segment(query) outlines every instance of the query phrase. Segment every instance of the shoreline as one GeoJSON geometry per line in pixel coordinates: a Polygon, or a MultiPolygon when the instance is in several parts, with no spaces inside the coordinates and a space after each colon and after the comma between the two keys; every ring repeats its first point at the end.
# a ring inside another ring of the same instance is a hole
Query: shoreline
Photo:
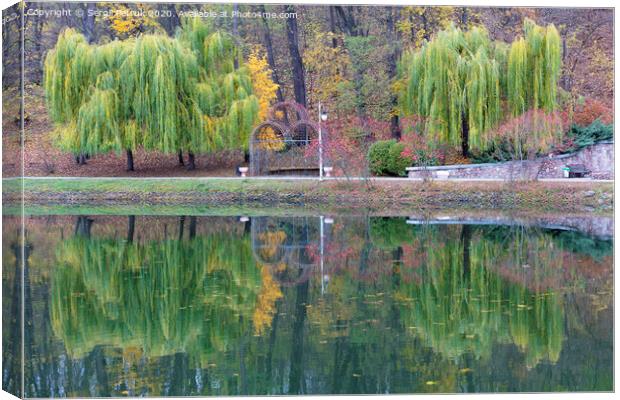
{"type": "Polygon", "coordinates": [[[418,181],[404,178],[359,180],[333,179],[320,181],[316,179],[274,178],[263,179],[245,178],[56,178],[50,177],[42,178],[3,178],[3,202],[5,206],[16,205],[20,200],[20,188],[23,181],[23,201],[29,206],[53,206],[76,207],[118,206],[147,207],[151,206],[192,207],[239,206],[281,208],[300,207],[309,209],[332,210],[353,210],[361,208],[372,210],[382,210],[458,209],[544,212],[548,211],[605,214],[613,212],[613,182],[584,180],[534,181],[530,182],[514,181],[466,181],[452,180],[418,181]]]}
{"type": "MultiPolygon", "coordinates": [[[[144,208],[132,206],[38,206],[25,206],[24,213],[25,219],[29,221],[52,216],[57,217],[70,217],[81,216],[109,218],[128,217],[148,218],[169,217],[228,218],[276,218],[299,217],[319,218],[321,216],[345,220],[353,218],[404,218],[408,225],[492,225],[516,227],[526,227],[579,232],[604,240],[612,240],[614,233],[614,221],[612,215],[603,215],[591,213],[528,212],[509,210],[428,209],[374,210],[364,209],[342,210],[324,210],[294,207],[282,208],[261,208],[246,206],[224,207],[181,207],[151,206],[144,208]]],[[[21,218],[21,207],[6,207],[3,216],[21,218]]]]}

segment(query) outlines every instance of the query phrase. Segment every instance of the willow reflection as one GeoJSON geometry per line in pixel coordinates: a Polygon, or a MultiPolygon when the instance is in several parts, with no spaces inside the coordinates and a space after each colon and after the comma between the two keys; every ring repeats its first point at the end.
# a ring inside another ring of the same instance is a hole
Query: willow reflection
{"type": "Polygon", "coordinates": [[[261,272],[253,261],[249,238],[214,233],[207,236],[195,236],[185,240],[174,238],[158,241],[141,242],[130,240],[76,236],[62,242],[57,252],[58,265],[53,272],[51,319],[54,332],[62,338],[72,356],[79,357],[98,345],[103,344],[118,347],[139,347],[150,356],[187,352],[207,362],[211,352],[230,350],[233,341],[244,335],[250,325],[261,286],[261,272]]]}
{"type": "MultiPolygon", "coordinates": [[[[521,361],[531,374],[537,373],[533,366],[561,364],[568,326],[575,326],[574,305],[565,296],[582,291],[592,283],[595,272],[610,269],[611,246],[577,235],[519,227],[408,225],[404,218],[335,218],[333,224],[325,224],[324,217],[253,217],[244,225],[231,219],[225,221],[236,228],[226,230],[221,220],[209,224],[209,229],[198,229],[196,218],[179,218],[179,234],[142,238],[136,233],[150,229],[140,218],[127,218],[127,234],[111,234],[111,228],[91,233],[92,223],[82,220],[72,237],[62,239],[56,249],[56,268],[52,271],[51,310],[53,332],[61,339],[72,358],[87,358],[105,348],[122,349],[123,363],[155,365],[174,359],[171,367],[179,377],[171,376],[166,380],[202,383],[192,389],[191,394],[369,393],[374,391],[412,392],[460,390],[470,373],[492,363],[497,345],[514,348],[524,359],[521,361]],[[182,370],[172,366],[182,361],[199,369],[182,370]]],[[[144,375],[146,394],[161,395],[166,385],[152,386],[159,376],[144,375]]],[[[181,388],[167,394],[190,394],[181,388]]]]}

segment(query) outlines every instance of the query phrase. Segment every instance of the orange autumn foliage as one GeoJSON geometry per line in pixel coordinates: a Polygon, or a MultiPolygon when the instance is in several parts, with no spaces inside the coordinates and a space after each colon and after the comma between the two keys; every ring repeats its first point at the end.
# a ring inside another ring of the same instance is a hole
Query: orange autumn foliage
{"type": "Polygon", "coordinates": [[[591,98],[587,98],[582,105],[578,105],[575,109],[573,117],[574,123],[581,126],[588,126],[597,119],[600,119],[602,123],[607,124],[613,123],[613,110],[604,103],[602,101],[591,98]]]}
{"type": "Polygon", "coordinates": [[[276,311],[276,301],[284,296],[283,295],[277,282],[273,279],[268,266],[263,265],[261,268],[262,283],[262,287],[257,300],[257,304],[253,314],[253,322],[254,332],[256,335],[260,335],[270,326],[276,311]]]}

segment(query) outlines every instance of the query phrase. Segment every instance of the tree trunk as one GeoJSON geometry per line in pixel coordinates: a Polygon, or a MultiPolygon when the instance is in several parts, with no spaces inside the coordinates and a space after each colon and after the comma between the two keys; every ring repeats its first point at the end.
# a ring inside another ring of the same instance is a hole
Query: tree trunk
{"type": "Polygon", "coordinates": [[[398,245],[392,252],[392,284],[394,288],[399,288],[401,284],[401,275],[403,263],[403,247],[398,245]]]}
{"type": "Polygon", "coordinates": [[[183,155],[183,151],[181,150],[179,150],[178,155],[178,163],[181,167],[182,166],[184,165],[183,155]]]}
{"type": "MultiPolygon", "coordinates": [[[[289,51],[293,73],[293,79],[295,98],[296,102],[306,107],[307,106],[306,99],[306,93],[303,62],[299,51],[298,38],[298,27],[296,18],[289,18],[286,20],[287,30],[287,38],[289,51]]],[[[291,5],[286,5],[284,10],[288,13],[295,13],[295,7],[291,5]]]]}
{"type": "Polygon", "coordinates": [[[462,150],[462,154],[465,158],[469,156],[469,125],[467,113],[464,110],[461,114],[462,118],[462,145],[461,143],[462,150]]]}
{"type": "Polygon", "coordinates": [[[332,48],[336,49],[337,45],[337,40],[335,35],[336,33],[336,23],[335,10],[335,6],[329,6],[329,12],[330,30],[332,34],[335,34],[332,38],[332,48]]]}
{"type": "MultiPolygon", "coordinates": [[[[239,22],[239,7],[238,3],[234,3],[233,6],[233,27],[232,32],[235,39],[239,38],[238,26],[239,22]]],[[[235,56],[234,63],[234,67],[236,70],[239,66],[239,60],[235,56]]]]}
{"type": "MultiPolygon", "coordinates": [[[[356,102],[356,112],[358,117],[362,123],[362,129],[368,142],[371,138],[372,133],[367,123],[366,112],[366,98],[362,93],[362,89],[364,78],[366,68],[353,64],[353,85],[356,95],[356,99],[361,100],[356,102]]],[[[339,24],[343,33],[354,37],[363,36],[363,30],[358,27],[354,17],[354,9],[349,6],[345,7],[341,6],[334,6],[334,10],[342,24],[339,24]]]]}
{"type": "Polygon", "coordinates": [[[344,26],[344,29],[347,34],[351,36],[357,36],[361,33],[359,29],[355,20],[354,12],[355,8],[352,6],[334,6],[334,9],[342,21],[344,26]]]}
{"type": "Polygon", "coordinates": [[[471,262],[470,257],[470,250],[471,244],[472,228],[468,225],[463,225],[461,233],[461,241],[463,248],[463,277],[468,280],[470,277],[471,262]]]}
{"type": "Polygon", "coordinates": [[[468,8],[466,7],[461,7],[459,10],[459,18],[460,28],[464,30],[466,30],[469,22],[468,8]]]}
{"type": "Polygon", "coordinates": [[[193,153],[192,152],[188,152],[188,161],[187,170],[195,170],[196,166],[195,165],[195,157],[193,153]]]}
{"type": "Polygon", "coordinates": [[[238,3],[233,3],[233,26],[232,30],[233,36],[238,37],[239,31],[238,33],[239,15],[239,7],[238,3]]]}
{"type": "Polygon", "coordinates": [[[191,216],[190,218],[189,233],[189,237],[190,239],[194,239],[196,235],[197,221],[197,217],[195,216],[191,216]]]}
{"type": "Polygon", "coordinates": [[[176,28],[180,26],[180,21],[178,13],[175,4],[162,4],[163,9],[167,11],[170,14],[160,18],[161,25],[165,29],[169,36],[174,37],[176,30],[176,28]]]}
{"type": "Polygon", "coordinates": [[[423,25],[423,29],[424,33],[423,36],[426,41],[430,41],[430,34],[429,23],[426,12],[428,12],[425,10],[421,15],[423,25]]]}
{"type": "MultiPolygon", "coordinates": [[[[569,92],[571,91],[572,87],[570,80],[570,72],[564,70],[562,73],[560,80],[561,87],[565,90],[569,92]]],[[[562,40],[562,64],[565,64],[568,53],[566,39],[563,35],[562,40]]]]}
{"type": "Polygon", "coordinates": [[[268,20],[265,17],[266,11],[264,5],[261,4],[259,7],[259,11],[263,17],[262,18],[264,34],[264,40],[267,53],[267,58],[270,68],[272,72],[272,78],[274,83],[278,85],[276,93],[278,102],[283,102],[284,98],[281,87],[282,87],[278,76],[277,71],[271,36],[268,20]]]}
{"type": "Polygon", "coordinates": [[[85,4],[86,9],[82,16],[82,32],[87,42],[91,45],[95,40],[95,16],[94,12],[97,6],[94,2],[85,4]]]}
{"type": "Polygon", "coordinates": [[[390,130],[391,136],[393,139],[400,140],[402,136],[402,133],[400,127],[399,120],[399,116],[395,114],[391,116],[390,121],[390,130]]]}
{"type": "Polygon", "coordinates": [[[128,243],[132,243],[134,238],[135,226],[135,217],[136,216],[132,215],[128,217],[128,222],[127,241],[128,243]]]}
{"type": "Polygon", "coordinates": [[[296,290],[295,317],[292,329],[292,337],[293,337],[291,353],[291,363],[289,379],[289,394],[301,394],[305,393],[304,369],[303,361],[304,357],[304,327],[306,316],[306,306],[308,297],[309,281],[306,281],[297,285],[296,290]]]}
{"type": "Polygon", "coordinates": [[[86,216],[78,216],[74,232],[74,235],[83,237],[90,238],[91,228],[94,221],[86,216]]]}
{"type": "MultiPolygon", "coordinates": [[[[388,37],[392,44],[393,48],[390,52],[388,62],[388,75],[391,81],[395,79],[397,74],[397,61],[400,55],[400,49],[398,46],[399,41],[397,37],[398,35],[395,26],[395,17],[392,9],[389,9],[386,24],[387,25],[388,37]]],[[[399,116],[394,112],[393,112],[390,121],[390,129],[391,137],[399,141],[402,135],[399,123],[399,116]]],[[[393,111],[397,109],[398,105],[398,99],[395,93],[391,93],[390,101],[393,111]]]]}
{"type": "Polygon", "coordinates": [[[127,160],[127,171],[134,171],[134,166],[133,155],[132,150],[128,149],[126,150],[127,160]]]}
{"type": "Polygon", "coordinates": [[[40,18],[35,18],[34,27],[34,36],[35,40],[34,47],[34,52],[36,56],[36,75],[35,79],[36,83],[41,84],[43,76],[43,56],[41,36],[42,28],[44,19],[39,17],[40,18]]]}
{"type": "Polygon", "coordinates": [[[179,241],[182,240],[184,232],[184,230],[185,216],[180,216],[179,221],[179,228],[178,239],[179,241]]]}

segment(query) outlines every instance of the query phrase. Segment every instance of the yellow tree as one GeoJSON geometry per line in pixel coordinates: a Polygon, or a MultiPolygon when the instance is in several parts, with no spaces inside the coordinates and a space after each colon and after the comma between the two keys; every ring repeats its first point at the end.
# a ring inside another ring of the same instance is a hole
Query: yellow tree
{"type": "Polygon", "coordinates": [[[272,79],[272,72],[270,68],[266,57],[258,46],[250,55],[246,64],[249,70],[255,95],[257,96],[259,104],[259,113],[258,111],[259,120],[263,121],[268,117],[270,107],[275,101],[277,96],[276,94],[279,87],[272,79]]]}
{"type": "Polygon", "coordinates": [[[261,270],[262,286],[257,298],[256,307],[255,307],[252,320],[255,334],[260,335],[265,332],[266,329],[270,327],[274,316],[277,310],[276,307],[276,303],[283,295],[280,289],[278,282],[273,279],[269,266],[262,265],[261,270]]]}
{"type": "Polygon", "coordinates": [[[111,5],[108,10],[100,19],[107,23],[110,29],[118,38],[125,39],[129,37],[134,37],[142,33],[150,33],[162,31],[161,25],[151,16],[152,7],[147,4],[136,3],[126,5],[122,4],[116,5],[111,5]]]}
{"type": "Polygon", "coordinates": [[[414,48],[420,47],[426,39],[428,42],[434,34],[448,27],[455,13],[454,7],[443,6],[441,7],[427,7],[409,6],[403,8],[401,12],[401,19],[396,25],[406,43],[412,44],[414,48]]]}
{"type": "MultiPolygon", "coordinates": [[[[273,74],[270,68],[266,57],[258,45],[250,55],[246,64],[252,81],[252,85],[259,104],[258,119],[262,122],[268,118],[271,105],[276,101],[279,85],[274,82],[272,78],[273,74]]],[[[257,138],[260,142],[262,148],[277,151],[284,148],[284,143],[271,128],[267,128],[260,131],[257,138]]]]}
{"type": "Polygon", "coordinates": [[[309,103],[314,105],[319,100],[326,103],[330,103],[330,101],[336,101],[339,94],[341,85],[347,82],[347,72],[350,68],[351,61],[346,49],[342,44],[344,41],[342,36],[331,32],[325,32],[321,30],[320,26],[311,25],[306,29],[310,30],[310,38],[304,51],[304,64],[306,69],[308,89],[309,103]]]}
{"type": "Polygon", "coordinates": [[[472,28],[472,27],[481,23],[481,17],[479,12],[475,8],[469,7],[454,7],[452,17],[455,25],[459,28],[463,30],[467,30],[472,28]]]}

